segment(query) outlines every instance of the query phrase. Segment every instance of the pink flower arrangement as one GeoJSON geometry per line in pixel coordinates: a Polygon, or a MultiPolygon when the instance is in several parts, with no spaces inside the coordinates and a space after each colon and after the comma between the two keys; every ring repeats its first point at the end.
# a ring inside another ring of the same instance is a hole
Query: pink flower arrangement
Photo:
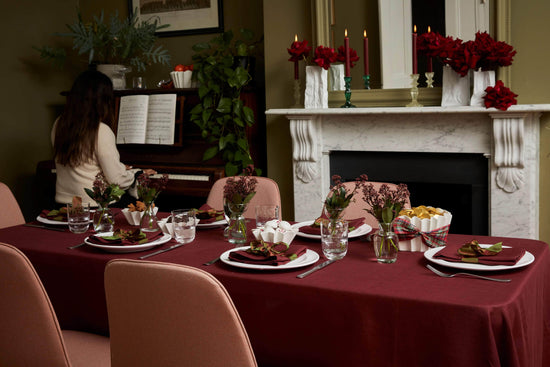
{"type": "Polygon", "coordinates": [[[512,92],[509,88],[505,87],[502,81],[498,80],[494,87],[490,87],[490,86],[486,88],[486,94],[484,98],[485,107],[488,108],[493,107],[505,111],[512,105],[518,104],[516,98],[518,95],[512,92]]]}

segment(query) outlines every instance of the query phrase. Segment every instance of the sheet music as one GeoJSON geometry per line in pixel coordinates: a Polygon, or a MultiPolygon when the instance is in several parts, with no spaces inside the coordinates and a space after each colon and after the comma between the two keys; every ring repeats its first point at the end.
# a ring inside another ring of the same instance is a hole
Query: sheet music
{"type": "Polygon", "coordinates": [[[141,144],[145,143],[148,104],[149,98],[147,95],[133,95],[131,96],[125,96],[121,98],[120,104],[117,133],[117,144],[141,144]]]}
{"type": "Polygon", "coordinates": [[[176,94],[157,94],[149,96],[149,108],[147,116],[146,138],[144,143],[151,144],[174,144],[175,113],[176,111],[176,94]]]}

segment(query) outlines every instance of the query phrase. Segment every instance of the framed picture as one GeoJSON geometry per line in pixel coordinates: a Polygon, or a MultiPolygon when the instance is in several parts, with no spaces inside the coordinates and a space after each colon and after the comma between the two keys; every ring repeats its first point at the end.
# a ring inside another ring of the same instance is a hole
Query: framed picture
{"type": "Polygon", "coordinates": [[[130,14],[137,12],[138,19],[145,20],[152,18],[157,18],[161,25],[168,24],[171,26],[162,29],[155,34],[160,37],[210,33],[218,33],[223,32],[223,23],[222,0],[129,0],[129,8],[130,14]]]}

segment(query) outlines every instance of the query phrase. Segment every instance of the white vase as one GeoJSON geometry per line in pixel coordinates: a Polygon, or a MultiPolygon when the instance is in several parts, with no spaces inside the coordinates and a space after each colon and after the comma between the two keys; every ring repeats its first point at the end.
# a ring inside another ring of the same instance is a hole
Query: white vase
{"type": "Polygon", "coordinates": [[[441,106],[466,106],[470,104],[470,84],[469,73],[463,77],[448,66],[443,66],[442,85],[442,97],[441,106]]]}
{"type": "Polygon", "coordinates": [[[112,80],[114,90],[126,89],[126,73],[130,72],[131,68],[123,65],[113,64],[97,64],[97,70],[105,74],[112,80]]]}
{"type": "Polygon", "coordinates": [[[332,64],[329,70],[329,80],[330,90],[335,91],[345,91],[345,83],[344,79],[345,73],[343,64],[332,64]]]}
{"type": "Polygon", "coordinates": [[[304,108],[328,108],[328,71],[318,66],[306,66],[306,85],[304,103],[304,108]]]}
{"type": "Polygon", "coordinates": [[[472,96],[470,102],[470,106],[484,106],[484,97],[486,94],[485,89],[490,86],[495,86],[495,70],[490,70],[488,71],[473,71],[473,89],[472,96]]]}

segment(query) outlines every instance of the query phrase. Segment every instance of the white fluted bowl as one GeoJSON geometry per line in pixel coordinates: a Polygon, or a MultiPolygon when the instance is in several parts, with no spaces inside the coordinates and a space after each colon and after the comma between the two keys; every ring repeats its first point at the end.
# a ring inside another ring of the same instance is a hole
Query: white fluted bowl
{"type": "MultiPolygon", "coordinates": [[[[126,208],[122,210],[122,212],[127,221],[130,225],[140,225],[140,222],[142,217],[144,213],[144,211],[140,212],[141,211],[131,211],[130,212],[128,208],[126,208]]],[[[158,211],[158,207],[154,207],[153,210],[155,216],[158,211]]]]}

